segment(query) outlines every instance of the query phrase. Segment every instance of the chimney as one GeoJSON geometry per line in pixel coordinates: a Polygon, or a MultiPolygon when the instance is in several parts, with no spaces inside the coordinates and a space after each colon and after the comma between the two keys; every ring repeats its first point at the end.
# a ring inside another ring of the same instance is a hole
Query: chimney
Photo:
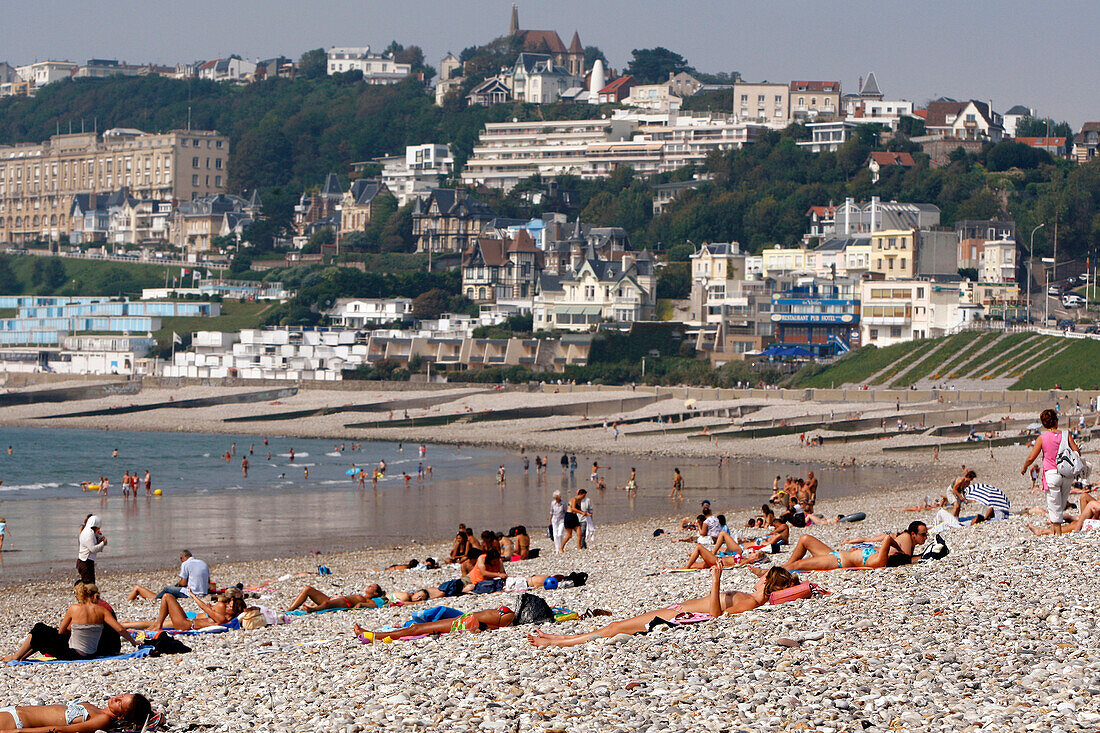
{"type": "Polygon", "coordinates": [[[851,234],[851,222],[850,224],[851,208],[853,205],[853,200],[850,196],[845,199],[844,210],[844,227],[843,232],[846,236],[851,234]]]}
{"type": "Polygon", "coordinates": [[[880,200],[878,196],[873,196],[871,199],[870,233],[874,233],[876,230],[876,221],[878,214],[878,209],[880,200]]]}

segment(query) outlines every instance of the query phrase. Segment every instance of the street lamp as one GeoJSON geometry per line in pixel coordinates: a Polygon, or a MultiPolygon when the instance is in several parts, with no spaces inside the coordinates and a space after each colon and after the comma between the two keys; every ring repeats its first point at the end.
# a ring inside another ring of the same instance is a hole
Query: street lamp
{"type": "Polygon", "coordinates": [[[1038,229],[1045,227],[1045,221],[1036,226],[1031,232],[1029,250],[1029,258],[1027,272],[1027,307],[1026,311],[1029,327],[1031,322],[1030,301],[1030,296],[1032,276],[1032,268],[1034,236],[1038,229]]]}
{"type": "Polygon", "coordinates": [[[1046,328],[1049,318],[1049,280],[1050,268],[1048,263],[1054,263],[1054,258],[1042,258],[1045,282],[1044,287],[1044,306],[1045,304],[1043,327],[1046,328]]]}

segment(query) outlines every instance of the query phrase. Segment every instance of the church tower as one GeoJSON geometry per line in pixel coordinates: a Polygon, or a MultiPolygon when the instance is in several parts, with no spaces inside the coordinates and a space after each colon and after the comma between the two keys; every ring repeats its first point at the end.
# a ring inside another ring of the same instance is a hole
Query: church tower
{"type": "Polygon", "coordinates": [[[517,4],[513,3],[511,13],[509,36],[513,37],[519,34],[518,9],[517,4]]]}

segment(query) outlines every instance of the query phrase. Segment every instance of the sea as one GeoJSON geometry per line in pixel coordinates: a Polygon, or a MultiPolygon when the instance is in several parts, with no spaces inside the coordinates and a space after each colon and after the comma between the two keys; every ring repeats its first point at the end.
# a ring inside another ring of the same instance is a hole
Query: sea
{"type": "MultiPolygon", "coordinates": [[[[716,459],[577,454],[577,471],[562,471],[560,453],[545,455],[550,467],[540,477],[535,470],[535,452],[527,451],[528,471],[520,451],[436,444],[421,444],[389,442],[340,443],[333,440],[182,432],[152,432],[0,426],[0,514],[8,529],[0,560],[0,585],[51,577],[74,577],[78,532],[87,514],[99,514],[108,544],[96,562],[101,571],[171,568],[182,548],[212,563],[294,556],[390,546],[395,548],[394,562],[408,560],[410,544],[439,542],[452,537],[460,521],[474,528],[504,531],[523,523],[533,538],[545,534],[553,490],[561,490],[566,501],[580,487],[588,487],[596,525],[650,517],[662,528],[660,517],[696,515],[701,501],[709,498],[718,514],[758,506],[769,498],[774,477],[814,470],[820,481],[819,500],[870,492],[905,480],[897,470],[873,467],[819,469],[811,463],[742,459],[720,466],[716,459]],[[147,497],[142,483],[136,497],[122,496],[122,476],[127,471],[143,476],[147,469],[160,496],[147,497]],[[364,466],[369,476],[383,460],[388,468],[383,479],[359,489],[354,473],[364,466]],[[676,502],[668,497],[674,467],[685,475],[685,499],[676,502]],[[639,491],[635,497],[613,487],[625,485],[632,467],[637,469],[639,491]],[[82,489],[81,483],[97,484],[102,476],[110,478],[108,496],[82,489]],[[608,488],[598,491],[589,480],[594,460],[608,488]],[[499,466],[505,466],[505,484],[497,483],[499,466]],[[247,478],[240,465],[246,456],[250,464],[247,478]]],[[[857,504],[845,502],[846,510],[858,510],[857,504]]]]}

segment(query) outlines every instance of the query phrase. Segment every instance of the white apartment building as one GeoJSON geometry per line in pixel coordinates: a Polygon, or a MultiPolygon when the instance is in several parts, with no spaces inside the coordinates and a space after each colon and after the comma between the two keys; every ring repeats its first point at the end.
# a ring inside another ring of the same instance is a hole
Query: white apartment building
{"type": "Polygon", "coordinates": [[[879,124],[896,130],[901,117],[913,117],[913,103],[906,100],[890,100],[862,99],[853,96],[844,99],[846,121],[853,122],[857,124],[879,124]]]}
{"type": "Polygon", "coordinates": [[[942,283],[912,280],[865,280],[860,283],[861,319],[861,343],[882,347],[910,340],[942,336],[963,323],[971,314],[957,283],[942,283]]]}
{"type": "Polygon", "coordinates": [[[369,45],[362,47],[330,47],[327,52],[327,75],[356,70],[362,71],[364,81],[369,84],[396,84],[409,76],[412,72],[411,64],[396,62],[392,56],[371,53],[369,45]]]}
{"type": "Polygon", "coordinates": [[[561,175],[581,175],[586,168],[586,154],[589,145],[625,139],[636,126],[632,121],[592,120],[487,123],[461,175],[462,183],[473,185],[480,184],[508,191],[522,180],[537,174],[549,177],[561,175]]]}
{"type": "Polygon", "coordinates": [[[450,175],[454,167],[454,160],[449,145],[428,143],[419,145],[407,146],[404,156],[397,155],[376,159],[376,162],[382,164],[382,182],[397,199],[399,206],[404,206],[416,197],[426,195],[431,189],[440,187],[443,178],[450,175]]]}
{"type": "Polygon", "coordinates": [[[487,125],[462,175],[463,182],[473,184],[481,183],[507,191],[521,180],[538,174],[549,177],[568,174],[591,178],[606,177],[619,167],[628,165],[643,176],[674,170],[689,165],[702,165],[712,151],[737,149],[754,142],[768,129],[765,125],[741,122],[725,114],[633,111],[604,120],[582,120],[555,122],[491,123],[487,125]]]}
{"type": "Polygon", "coordinates": [[[124,187],[137,200],[186,201],[224,191],[227,182],[228,138],[211,131],[173,131],[162,134],[150,134],[132,129],[115,128],[105,131],[101,138],[93,132],[55,135],[42,144],[23,144],[0,147],[0,243],[22,243],[38,238],[55,239],[70,232],[74,195],[116,191],[124,187]]]}
{"type": "Polygon", "coordinates": [[[19,77],[34,87],[41,87],[47,84],[72,77],[77,71],[80,66],[76,63],[65,61],[44,61],[17,67],[16,72],[19,77]]]}
{"type": "Polygon", "coordinates": [[[361,329],[368,326],[407,320],[411,320],[413,312],[412,298],[387,298],[379,299],[357,298],[338,298],[332,307],[325,312],[334,326],[351,329],[361,329]]]}
{"type": "Polygon", "coordinates": [[[682,107],[682,99],[672,93],[670,83],[642,85],[632,86],[628,97],[623,100],[623,104],[645,110],[665,113],[678,110],[682,107]]]}

